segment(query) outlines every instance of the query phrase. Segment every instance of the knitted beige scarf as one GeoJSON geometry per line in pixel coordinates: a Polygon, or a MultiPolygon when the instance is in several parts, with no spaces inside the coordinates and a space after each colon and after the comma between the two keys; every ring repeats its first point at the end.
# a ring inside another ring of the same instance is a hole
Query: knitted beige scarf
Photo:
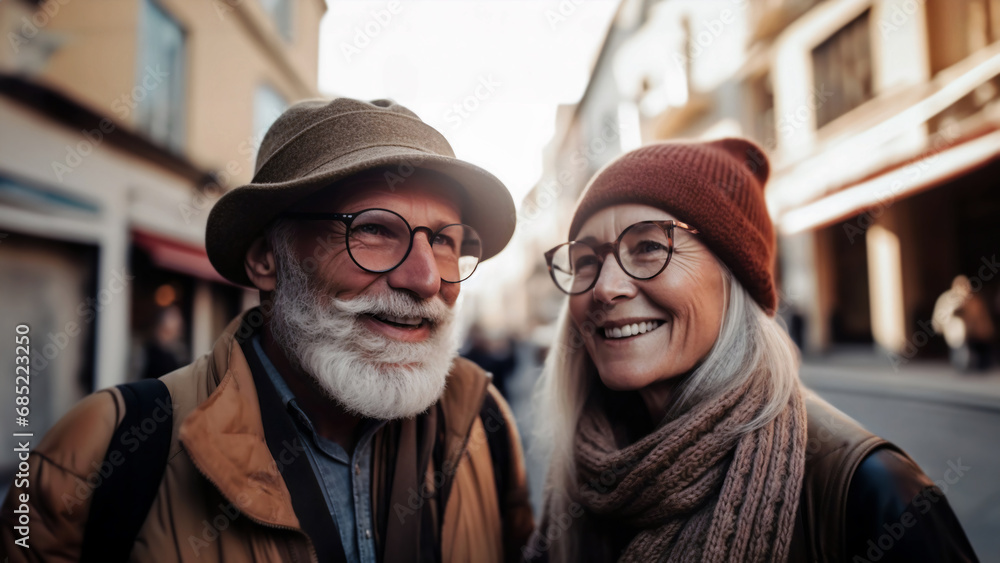
{"type": "Polygon", "coordinates": [[[699,405],[623,449],[616,446],[613,424],[600,408],[587,406],[577,429],[575,448],[579,502],[592,513],[638,531],[621,554],[620,561],[747,562],[783,561],[787,558],[797,512],[805,462],[806,422],[805,406],[797,389],[780,415],[761,428],[738,436],[731,431],[752,420],[766,402],[765,379],[759,375],[712,401],[699,405]]]}

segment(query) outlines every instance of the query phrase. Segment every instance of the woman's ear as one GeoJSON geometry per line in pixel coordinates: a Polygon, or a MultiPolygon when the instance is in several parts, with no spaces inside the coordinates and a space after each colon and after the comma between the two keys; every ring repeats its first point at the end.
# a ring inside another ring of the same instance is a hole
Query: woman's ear
{"type": "Polygon", "coordinates": [[[248,277],[257,289],[263,292],[270,292],[275,289],[277,277],[275,256],[265,237],[261,236],[255,239],[247,251],[244,264],[248,277]]]}

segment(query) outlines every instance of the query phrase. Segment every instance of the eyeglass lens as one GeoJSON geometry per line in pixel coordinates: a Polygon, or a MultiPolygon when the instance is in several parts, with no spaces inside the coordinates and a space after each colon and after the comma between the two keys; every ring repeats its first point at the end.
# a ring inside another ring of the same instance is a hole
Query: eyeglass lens
{"type": "MultiPolygon", "coordinates": [[[[375,272],[383,272],[396,268],[406,257],[411,243],[411,230],[401,216],[382,210],[367,210],[356,216],[351,224],[348,240],[348,248],[353,259],[364,269],[375,272]]],[[[458,224],[445,227],[431,237],[431,245],[442,280],[449,282],[458,282],[468,278],[478,265],[482,254],[482,242],[475,230],[468,226],[458,224]]]]}
{"type": "MultiPolygon", "coordinates": [[[[618,257],[625,272],[636,279],[649,279],[662,271],[671,255],[671,241],[663,228],[654,223],[638,223],[631,226],[622,233],[618,250],[618,257]]],[[[552,269],[554,282],[565,292],[575,294],[585,291],[590,288],[599,274],[603,261],[591,246],[578,242],[570,242],[557,248],[552,257],[552,269]]]]}

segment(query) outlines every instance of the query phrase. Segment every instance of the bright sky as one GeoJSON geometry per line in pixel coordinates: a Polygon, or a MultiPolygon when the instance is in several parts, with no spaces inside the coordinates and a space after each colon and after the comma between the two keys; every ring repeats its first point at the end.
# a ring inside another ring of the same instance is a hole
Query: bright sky
{"type": "Polygon", "coordinates": [[[582,94],[618,0],[486,0],[404,0],[398,1],[328,0],[329,9],[321,24],[319,87],[324,94],[370,99],[389,97],[406,106],[444,134],[460,158],[482,166],[505,182],[518,205],[541,175],[543,148],[553,135],[556,106],[562,103],[576,103],[582,94]]]}

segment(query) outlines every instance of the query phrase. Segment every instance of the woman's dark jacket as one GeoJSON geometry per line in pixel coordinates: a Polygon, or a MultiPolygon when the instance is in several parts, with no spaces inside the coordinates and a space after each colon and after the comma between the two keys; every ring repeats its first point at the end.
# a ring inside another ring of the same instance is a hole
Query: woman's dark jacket
{"type": "MultiPolygon", "coordinates": [[[[915,562],[955,562],[978,561],[962,528],[943,493],[901,449],[870,432],[811,392],[806,392],[807,426],[806,469],[789,561],[872,563],[915,562]]],[[[960,463],[953,471],[962,471],[960,463]]]]}
{"type": "MultiPolygon", "coordinates": [[[[969,562],[978,561],[962,528],[942,492],[904,452],[894,445],[862,428],[859,424],[811,392],[806,391],[807,428],[806,465],[800,502],[788,560],[792,562],[852,563],[969,562]]],[[[645,411],[638,402],[631,404],[618,393],[612,392],[610,411],[640,436],[652,428],[648,417],[636,415],[645,411]]],[[[616,547],[623,549],[636,533],[603,520],[598,526],[588,521],[588,533],[605,533],[616,547]]],[[[529,561],[549,561],[545,552],[529,561]]],[[[963,471],[960,463],[952,471],[963,471]]]]}

